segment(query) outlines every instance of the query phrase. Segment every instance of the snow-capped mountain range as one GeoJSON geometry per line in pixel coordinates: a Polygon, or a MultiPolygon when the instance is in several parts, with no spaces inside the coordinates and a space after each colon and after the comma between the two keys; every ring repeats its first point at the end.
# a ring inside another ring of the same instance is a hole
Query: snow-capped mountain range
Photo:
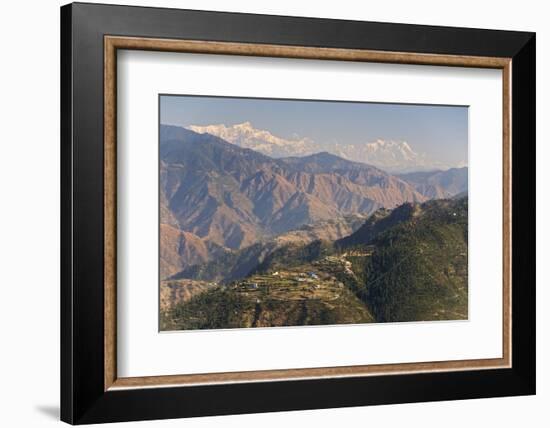
{"type": "Polygon", "coordinates": [[[462,165],[448,165],[429,158],[427,155],[415,152],[411,146],[405,141],[389,141],[380,139],[373,142],[364,142],[353,144],[338,143],[328,144],[318,143],[309,138],[295,138],[287,139],[276,136],[267,130],[257,129],[249,122],[228,126],[221,124],[215,124],[203,126],[195,125],[188,126],[187,128],[198,133],[206,133],[216,136],[240,147],[254,150],[271,157],[276,158],[294,156],[304,156],[325,151],[352,161],[357,161],[375,166],[390,172],[397,172],[401,173],[415,171],[426,171],[439,169],[443,170],[462,165]]]}
{"type": "Polygon", "coordinates": [[[207,133],[216,136],[236,145],[243,148],[248,148],[269,156],[277,158],[281,157],[298,156],[308,155],[317,152],[317,145],[311,140],[307,138],[297,139],[286,139],[275,136],[271,132],[254,128],[250,121],[230,126],[226,126],[222,124],[215,125],[199,126],[192,125],[187,128],[198,133],[207,133]]]}
{"type": "Polygon", "coordinates": [[[415,152],[407,142],[403,141],[389,141],[378,139],[377,141],[360,144],[334,144],[332,150],[334,154],[350,160],[358,160],[362,162],[374,165],[390,172],[421,171],[425,170],[448,169],[450,166],[435,161],[429,158],[424,154],[415,152]]]}

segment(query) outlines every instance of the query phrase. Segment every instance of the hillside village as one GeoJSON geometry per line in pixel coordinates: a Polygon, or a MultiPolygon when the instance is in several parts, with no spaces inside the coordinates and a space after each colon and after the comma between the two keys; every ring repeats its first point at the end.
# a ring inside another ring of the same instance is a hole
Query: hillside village
{"type": "MultiPolygon", "coordinates": [[[[372,254],[372,248],[347,250],[338,254],[326,256],[313,262],[251,275],[246,278],[224,285],[212,282],[184,280],[170,282],[171,287],[179,285],[188,290],[194,286],[195,294],[201,294],[206,290],[229,290],[240,302],[240,311],[243,311],[243,305],[253,305],[256,313],[260,307],[271,307],[280,305],[289,306],[296,305],[306,309],[308,304],[317,304],[328,305],[329,311],[339,307],[341,312],[355,311],[359,316],[350,317],[348,322],[360,321],[365,322],[373,322],[374,318],[357,298],[346,284],[358,282],[358,277],[354,271],[351,259],[366,258],[372,254]]],[[[176,317],[168,320],[166,316],[173,307],[190,300],[193,294],[189,294],[184,298],[179,300],[170,307],[164,307],[165,316],[163,321],[168,324],[181,322],[176,317]]],[[[357,265],[356,269],[361,269],[361,265],[357,265]]]]}

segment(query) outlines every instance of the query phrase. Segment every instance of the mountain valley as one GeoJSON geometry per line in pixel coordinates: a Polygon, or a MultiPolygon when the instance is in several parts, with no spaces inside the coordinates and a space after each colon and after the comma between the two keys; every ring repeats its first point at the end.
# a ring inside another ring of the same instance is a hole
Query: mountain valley
{"type": "Polygon", "coordinates": [[[301,156],[270,157],[243,145],[254,146],[253,140],[238,145],[206,132],[201,133],[175,126],[160,125],[160,256],[161,330],[252,327],[459,319],[468,319],[467,251],[468,168],[456,168],[443,171],[426,171],[394,175],[368,164],[352,161],[328,152],[307,153],[301,156]]]}

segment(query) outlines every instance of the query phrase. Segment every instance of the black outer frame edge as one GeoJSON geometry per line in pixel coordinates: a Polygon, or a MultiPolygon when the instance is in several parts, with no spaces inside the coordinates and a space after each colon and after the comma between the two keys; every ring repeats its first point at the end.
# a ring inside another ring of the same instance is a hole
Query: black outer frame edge
{"type": "Polygon", "coordinates": [[[79,420],[78,424],[100,423],[240,414],[306,410],[424,402],[530,395],[534,393],[525,384],[522,379],[510,370],[495,370],[493,374],[485,379],[492,387],[484,386],[474,391],[472,385],[478,386],[484,374],[477,371],[467,371],[460,374],[450,373],[379,376],[368,378],[351,378],[247,384],[132,390],[108,392],[79,420]],[[431,383],[427,391],[419,391],[419,385],[431,383]]]}
{"type": "Polygon", "coordinates": [[[88,4],[73,4],[62,7],[61,84],[62,169],[61,173],[62,249],[61,419],[76,424],[293,410],[535,394],[535,228],[534,224],[535,190],[535,38],[533,33],[469,29],[241,14],[88,4]],[[355,48],[434,53],[513,57],[513,139],[522,143],[513,144],[513,204],[518,208],[513,211],[513,368],[508,369],[329,379],[319,379],[208,386],[103,391],[103,145],[98,143],[103,137],[103,38],[104,34],[152,37],[355,48]]]}
{"type": "Polygon", "coordinates": [[[62,420],[70,423],[74,422],[73,410],[74,404],[73,398],[72,321],[73,317],[72,280],[72,144],[72,60],[72,11],[71,6],[61,7],[60,14],[61,31],[60,36],[60,114],[60,133],[61,137],[60,152],[60,163],[61,167],[60,178],[60,228],[61,232],[60,247],[61,254],[60,263],[61,290],[60,315],[61,332],[60,337],[60,416],[62,420]]]}
{"type": "Polygon", "coordinates": [[[513,369],[519,374],[529,390],[534,394],[536,390],[536,36],[534,32],[521,50],[513,57],[512,64],[512,205],[512,353],[513,369]]]}
{"type": "Polygon", "coordinates": [[[369,49],[381,51],[396,51],[395,45],[400,45],[399,52],[428,53],[504,57],[513,57],[527,41],[532,33],[528,32],[394,23],[259,14],[183,9],[84,3],[77,2],[72,4],[76,10],[97,26],[96,31],[106,30],[105,34],[124,36],[163,38],[183,38],[191,40],[228,41],[233,42],[322,47],[369,49]],[[157,26],[162,20],[162,27],[157,26]],[[262,41],[267,36],[270,40],[262,41]]]}

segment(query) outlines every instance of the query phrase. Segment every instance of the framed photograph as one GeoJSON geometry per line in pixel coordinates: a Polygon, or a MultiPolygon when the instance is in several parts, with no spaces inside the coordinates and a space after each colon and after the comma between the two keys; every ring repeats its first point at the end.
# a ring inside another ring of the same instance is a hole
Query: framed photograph
{"type": "Polygon", "coordinates": [[[535,394],[535,37],[533,33],[75,3],[61,8],[61,161],[62,167],[61,420],[75,424],[535,394]]]}

